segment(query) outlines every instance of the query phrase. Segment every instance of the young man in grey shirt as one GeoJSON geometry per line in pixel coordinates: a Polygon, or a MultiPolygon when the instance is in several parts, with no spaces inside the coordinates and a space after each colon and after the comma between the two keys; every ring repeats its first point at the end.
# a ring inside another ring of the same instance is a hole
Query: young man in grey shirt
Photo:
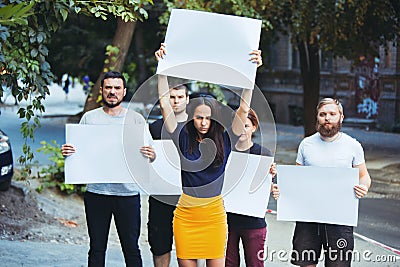
{"type": "MultiPolygon", "coordinates": [[[[88,255],[88,266],[104,266],[109,230],[112,216],[113,216],[124,255],[126,266],[142,266],[142,261],[138,241],[140,233],[140,202],[139,189],[137,184],[133,182],[131,183],[98,183],[88,184],[84,198],[85,210],[88,230],[90,241],[90,249],[88,255]]],[[[97,109],[89,111],[83,115],[80,124],[111,124],[121,128],[123,124],[143,125],[146,130],[144,138],[145,143],[151,144],[152,139],[148,130],[145,119],[138,113],[124,108],[121,104],[126,92],[126,82],[124,77],[118,72],[112,71],[104,74],[103,78],[101,82],[100,92],[102,96],[103,106],[97,109]]],[[[140,151],[144,157],[148,158],[150,162],[154,161],[155,155],[153,148],[148,145],[141,147],[140,151]]],[[[61,153],[65,156],[71,156],[75,151],[73,144],[63,144],[61,153]]],[[[96,153],[104,153],[107,158],[107,151],[99,151],[96,153]]]]}

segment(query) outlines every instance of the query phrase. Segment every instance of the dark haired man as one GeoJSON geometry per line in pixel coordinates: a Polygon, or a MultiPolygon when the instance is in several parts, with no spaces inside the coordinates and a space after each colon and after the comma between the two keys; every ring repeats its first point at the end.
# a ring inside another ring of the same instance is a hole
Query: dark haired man
{"type": "MultiPolygon", "coordinates": [[[[153,255],[153,262],[155,267],[165,267],[169,266],[173,241],[173,234],[172,223],[174,210],[179,198],[179,195],[153,195],[149,197],[149,209],[148,232],[148,238],[150,246],[150,249],[153,255]]],[[[179,123],[185,123],[187,119],[186,107],[189,102],[188,89],[187,85],[183,84],[174,87],[170,89],[170,102],[176,117],[179,123]]],[[[150,129],[153,139],[165,139],[170,138],[166,131],[162,130],[164,122],[162,118],[150,123],[150,129]]]]}
{"type": "MultiPolygon", "coordinates": [[[[140,202],[139,189],[137,184],[133,182],[131,183],[98,183],[88,184],[84,198],[85,210],[89,236],[90,240],[90,247],[88,255],[88,266],[104,266],[109,230],[112,216],[113,216],[124,255],[126,266],[142,267],[142,260],[138,242],[140,231],[140,202]]],[[[101,83],[100,92],[102,96],[103,107],[86,112],[81,119],[80,124],[108,124],[118,126],[125,124],[142,125],[147,128],[145,119],[137,112],[124,108],[121,104],[126,93],[126,82],[124,76],[118,72],[112,71],[104,74],[101,83]]],[[[142,146],[139,152],[151,162],[155,159],[155,153],[151,146],[142,146]]],[[[75,151],[74,146],[70,144],[63,144],[61,153],[65,156],[71,156],[75,151]]],[[[151,136],[147,130],[145,137],[145,142],[151,143],[151,136]]],[[[107,156],[105,151],[98,150],[96,153],[103,153],[107,156]]]]}

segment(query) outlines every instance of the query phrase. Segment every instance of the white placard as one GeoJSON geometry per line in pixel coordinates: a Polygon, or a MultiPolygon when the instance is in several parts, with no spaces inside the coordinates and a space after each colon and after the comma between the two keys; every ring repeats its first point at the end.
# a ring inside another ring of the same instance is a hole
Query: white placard
{"type": "Polygon", "coordinates": [[[179,154],[172,140],[154,140],[154,147],[156,154],[156,160],[151,164],[150,173],[150,183],[143,186],[144,188],[144,192],[149,194],[156,195],[179,195],[182,193],[181,176],[181,172],[179,154]]]}
{"type": "Polygon", "coordinates": [[[300,166],[293,166],[277,165],[278,180],[278,185],[280,192],[280,196],[277,204],[277,220],[286,221],[292,221],[315,222],[353,226],[357,226],[358,216],[358,199],[355,195],[354,190],[354,186],[359,183],[358,168],[340,168],[322,167],[300,166]]]}
{"type": "Polygon", "coordinates": [[[258,49],[261,30],[261,20],[199,11],[179,9],[173,9],[169,21],[165,39],[167,54],[164,59],[159,61],[156,73],[171,76],[243,88],[253,89],[254,87],[257,66],[249,60],[250,56],[249,53],[253,50],[258,49]]]}
{"type": "Polygon", "coordinates": [[[139,150],[144,144],[144,139],[145,125],[99,125],[77,124],[66,124],[66,143],[72,144],[75,148],[76,152],[65,159],[65,183],[70,184],[109,183],[131,183],[135,182],[135,176],[148,177],[149,167],[148,159],[144,158],[139,150]],[[130,170],[126,161],[130,161],[136,167],[130,170]],[[125,139],[130,141],[124,142],[125,139]]]}
{"type": "Polygon", "coordinates": [[[223,190],[224,205],[227,212],[229,212],[251,216],[262,218],[264,218],[267,209],[271,185],[271,176],[269,172],[270,167],[273,162],[274,158],[263,156],[237,152],[231,152],[231,154],[226,167],[223,190]]]}

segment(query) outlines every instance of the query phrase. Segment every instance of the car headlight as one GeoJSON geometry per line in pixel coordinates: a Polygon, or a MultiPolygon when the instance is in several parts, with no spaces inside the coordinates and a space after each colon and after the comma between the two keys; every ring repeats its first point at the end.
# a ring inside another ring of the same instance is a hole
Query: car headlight
{"type": "Polygon", "coordinates": [[[0,154],[4,153],[10,150],[11,149],[8,136],[7,136],[0,132],[0,154]]]}

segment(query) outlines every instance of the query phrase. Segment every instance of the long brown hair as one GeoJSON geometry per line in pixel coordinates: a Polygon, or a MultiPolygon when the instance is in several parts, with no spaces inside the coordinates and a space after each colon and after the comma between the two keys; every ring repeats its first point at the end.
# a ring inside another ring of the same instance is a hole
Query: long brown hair
{"type": "MultiPolygon", "coordinates": [[[[213,141],[216,147],[216,156],[213,162],[213,166],[218,167],[223,163],[224,159],[224,139],[223,135],[224,131],[224,127],[221,125],[219,116],[219,105],[218,101],[211,96],[202,96],[192,99],[187,107],[188,119],[189,120],[185,126],[185,130],[189,136],[188,153],[192,154],[197,144],[198,132],[194,125],[193,116],[194,118],[194,112],[197,107],[201,105],[205,105],[211,107],[211,120],[210,127],[208,131],[203,137],[205,139],[209,138],[213,141]]],[[[207,144],[207,140],[205,140],[206,148],[211,146],[213,144],[207,144]]]]}

